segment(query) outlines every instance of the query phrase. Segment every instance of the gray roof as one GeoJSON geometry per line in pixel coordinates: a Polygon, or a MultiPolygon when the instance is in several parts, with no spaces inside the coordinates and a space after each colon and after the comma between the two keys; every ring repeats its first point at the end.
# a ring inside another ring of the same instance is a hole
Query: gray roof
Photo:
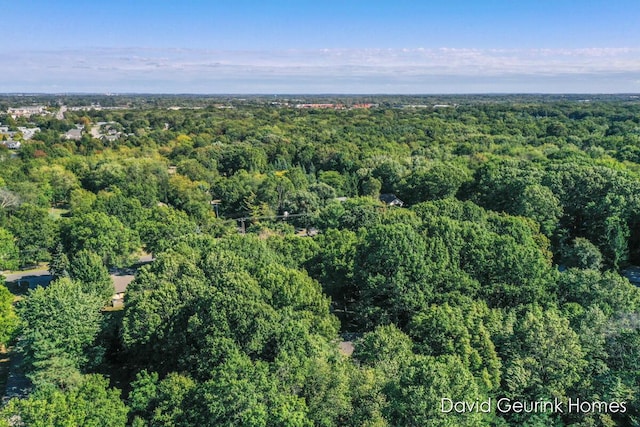
{"type": "Polygon", "coordinates": [[[396,204],[403,205],[404,203],[403,201],[398,198],[395,194],[391,193],[387,193],[383,194],[380,194],[379,199],[381,201],[387,204],[396,204]]]}

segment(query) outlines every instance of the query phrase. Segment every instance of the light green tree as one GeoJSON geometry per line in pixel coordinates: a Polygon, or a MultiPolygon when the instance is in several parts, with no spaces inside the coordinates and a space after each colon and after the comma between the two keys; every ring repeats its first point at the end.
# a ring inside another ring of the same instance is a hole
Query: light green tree
{"type": "Polygon", "coordinates": [[[16,247],[14,236],[7,230],[3,228],[0,228],[0,270],[13,270],[18,268],[19,264],[19,251],[17,245],[16,247]]]}
{"type": "Polygon", "coordinates": [[[0,347],[5,347],[14,338],[19,326],[19,320],[15,312],[13,304],[14,297],[4,285],[4,279],[1,275],[0,284],[0,347]]]}

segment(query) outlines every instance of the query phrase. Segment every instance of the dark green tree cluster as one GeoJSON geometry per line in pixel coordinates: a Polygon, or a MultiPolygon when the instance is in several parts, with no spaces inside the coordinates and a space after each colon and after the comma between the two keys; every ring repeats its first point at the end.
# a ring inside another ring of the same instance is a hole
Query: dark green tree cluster
{"type": "MultiPolygon", "coordinates": [[[[30,291],[13,312],[13,297],[6,291],[0,312],[0,344],[10,343],[21,325],[19,342],[34,389],[28,398],[10,401],[1,411],[0,423],[32,425],[231,426],[634,426],[640,421],[640,290],[622,275],[627,267],[640,262],[640,103],[632,98],[599,96],[587,104],[574,97],[401,97],[322,99],[348,106],[375,101],[375,108],[303,109],[261,98],[151,97],[96,98],[88,96],[61,100],[69,105],[98,102],[119,108],[68,112],[62,120],[47,116],[32,119],[42,130],[15,155],[0,150],[0,269],[14,269],[47,261],[55,279],[49,287],[30,291]],[[626,403],[625,412],[551,413],[442,412],[442,398],[458,401],[575,399],[626,403]],[[114,291],[108,268],[130,267],[144,251],[156,258],[150,265],[137,269],[121,311],[104,310],[114,291]],[[117,140],[93,138],[88,129],[101,121],[121,133],[117,140]],[[61,133],[80,125],[86,128],[80,140],[67,140],[61,133]],[[404,202],[404,208],[386,204],[394,196],[404,202]]],[[[0,116],[12,129],[29,123],[0,116]]],[[[55,110],[57,100],[42,99],[55,110]]]]}
{"type": "Polygon", "coordinates": [[[267,241],[248,235],[220,240],[196,236],[178,242],[174,249],[161,253],[151,267],[143,269],[127,293],[123,323],[123,342],[131,360],[144,367],[133,384],[130,400],[136,424],[142,425],[283,425],[300,426],[323,425],[360,425],[357,420],[381,417],[378,411],[365,407],[370,380],[338,352],[335,342],[338,332],[338,321],[330,314],[328,298],[323,295],[320,285],[305,272],[285,265],[289,254],[272,250],[296,243],[290,238],[273,236],[267,241]]]}

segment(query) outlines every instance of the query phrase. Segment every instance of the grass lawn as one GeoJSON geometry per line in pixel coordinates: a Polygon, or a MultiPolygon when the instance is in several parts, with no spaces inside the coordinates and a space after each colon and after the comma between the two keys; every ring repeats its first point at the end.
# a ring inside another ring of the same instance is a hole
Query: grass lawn
{"type": "Polygon", "coordinates": [[[4,274],[22,273],[26,274],[40,271],[44,270],[48,270],[49,266],[47,262],[41,262],[36,265],[28,267],[30,268],[11,271],[5,271],[4,274]]]}

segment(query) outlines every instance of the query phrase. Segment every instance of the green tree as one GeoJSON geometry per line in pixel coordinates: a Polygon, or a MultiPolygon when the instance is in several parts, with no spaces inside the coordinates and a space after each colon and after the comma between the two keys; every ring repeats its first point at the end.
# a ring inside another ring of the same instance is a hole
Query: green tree
{"type": "Polygon", "coordinates": [[[382,183],[382,187],[381,192],[386,193],[395,192],[399,188],[401,180],[405,174],[405,169],[403,165],[395,159],[386,156],[372,160],[373,166],[371,174],[382,183]]]}
{"type": "MultiPolygon", "coordinates": [[[[530,219],[497,214],[484,210],[471,203],[463,203],[452,199],[418,204],[413,209],[422,219],[424,231],[428,241],[438,245],[441,249],[437,251],[429,251],[441,259],[439,267],[440,271],[450,272],[459,281],[461,277],[459,270],[480,283],[478,293],[493,307],[510,307],[534,302],[545,303],[553,301],[554,272],[552,268],[551,253],[548,249],[549,243],[548,239],[539,233],[538,226],[530,219]]],[[[473,288],[473,283],[467,280],[466,294],[473,288]]],[[[450,288],[451,278],[442,284],[450,288]]],[[[446,277],[442,272],[437,276],[446,277]]]]}
{"type": "Polygon", "coordinates": [[[288,178],[278,173],[274,173],[268,175],[260,184],[257,190],[256,195],[257,201],[259,202],[268,204],[272,210],[277,211],[284,208],[285,200],[289,198],[291,193],[296,189],[288,178]]]}
{"type": "Polygon", "coordinates": [[[319,248],[318,254],[308,261],[306,267],[310,274],[322,284],[324,290],[336,303],[338,307],[345,307],[345,305],[354,301],[356,297],[356,289],[353,280],[354,270],[353,266],[357,241],[356,233],[348,230],[339,230],[330,228],[316,238],[319,248]]]}
{"type": "Polygon", "coordinates": [[[288,195],[283,204],[283,208],[290,213],[297,214],[305,215],[299,218],[292,218],[293,222],[299,226],[308,227],[310,224],[310,217],[316,213],[320,207],[320,202],[316,194],[308,191],[294,191],[288,195]]]}
{"type": "Polygon", "coordinates": [[[515,205],[514,200],[524,194],[525,187],[540,183],[542,172],[539,167],[531,162],[510,158],[505,159],[494,159],[485,163],[475,172],[472,193],[472,200],[485,208],[500,212],[514,213],[515,205]]]}
{"type": "Polygon", "coordinates": [[[575,267],[575,268],[599,270],[602,266],[603,260],[602,254],[598,248],[586,238],[576,237],[571,245],[564,250],[563,258],[563,262],[565,266],[570,268],[575,267]]]}
{"type": "Polygon", "coordinates": [[[57,227],[47,210],[27,203],[25,203],[13,211],[7,222],[7,228],[14,236],[20,252],[20,265],[27,265],[34,264],[40,261],[45,261],[49,259],[49,249],[53,247],[54,239],[57,232],[57,227]]]}
{"type": "Polygon", "coordinates": [[[209,184],[202,181],[192,181],[188,178],[184,176],[176,174],[169,179],[168,186],[168,202],[173,206],[186,212],[194,218],[201,218],[210,212],[211,208],[209,203],[211,199],[211,195],[209,191],[209,184]]]}
{"type": "Polygon", "coordinates": [[[96,296],[102,299],[105,303],[111,299],[115,291],[113,282],[106,267],[103,262],[100,256],[93,252],[86,250],[82,250],[75,254],[70,264],[68,272],[71,279],[80,283],[84,293],[96,296]]]}
{"type": "Polygon", "coordinates": [[[100,312],[104,301],[99,297],[84,293],[80,284],[64,277],[45,288],[40,287],[29,293],[28,297],[18,305],[18,314],[23,322],[23,326],[21,343],[23,347],[31,378],[37,386],[50,382],[64,384],[71,379],[67,377],[68,370],[56,369],[62,365],[72,370],[79,370],[94,365],[101,360],[102,350],[94,341],[101,327],[102,318],[100,312]]]}
{"type": "Polygon", "coordinates": [[[377,179],[373,177],[369,177],[363,180],[361,184],[362,194],[364,196],[376,198],[380,197],[380,192],[382,188],[382,183],[377,179]]]}
{"type": "Polygon", "coordinates": [[[4,348],[7,344],[11,342],[18,330],[19,324],[19,320],[15,312],[13,304],[14,297],[4,285],[2,277],[2,283],[0,283],[0,347],[4,348]]]}
{"type": "Polygon", "coordinates": [[[391,225],[378,225],[366,230],[362,240],[356,249],[354,265],[355,276],[354,280],[359,293],[360,305],[358,312],[362,323],[366,325],[375,325],[393,323],[403,327],[412,315],[430,303],[433,296],[433,285],[430,280],[431,274],[426,241],[408,224],[393,224],[391,225]]]}
{"type": "Polygon", "coordinates": [[[184,425],[185,419],[185,412],[189,409],[190,403],[186,400],[198,384],[190,378],[179,374],[171,373],[160,382],[157,373],[149,373],[144,370],[136,375],[136,380],[131,384],[132,390],[128,400],[132,415],[155,426],[168,426],[184,425]]]}
{"type": "Polygon", "coordinates": [[[334,188],[329,185],[321,182],[319,183],[309,185],[308,190],[313,193],[315,193],[323,204],[328,202],[336,197],[336,192],[334,188]]]}
{"type": "Polygon", "coordinates": [[[80,188],[71,191],[69,204],[70,210],[73,215],[85,214],[91,211],[96,200],[96,195],[89,191],[80,188]]]}
{"type": "Polygon", "coordinates": [[[93,212],[73,217],[62,226],[62,240],[69,257],[73,258],[78,252],[84,249],[98,254],[106,265],[113,266],[122,266],[130,260],[132,253],[139,249],[140,244],[138,234],[125,226],[116,217],[100,212],[93,212]]]}
{"type": "Polygon", "coordinates": [[[547,236],[551,236],[558,225],[563,212],[562,207],[558,199],[549,188],[538,184],[527,185],[519,196],[517,201],[510,211],[514,214],[528,217],[534,219],[540,226],[542,232],[547,236]]]}
{"type": "Polygon", "coordinates": [[[618,312],[634,312],[640,309],[640,289],[633,285],[625,278],[614,272],[601,272],[592,269],[588,270],[570,269],[560,274],[558,282],[558,297],[560,302],[567,303],[579,303],[583,308],[596,307],[601,310],[608,316],[612,315],[618,312]]]}
{"type": "Polygon", "coordinates": [[[504,357],[503,389],[507,395],[516,398],[537,399],[541,396],[552,397],[563,397],[579,380],[586,366],[585,354],[581,347],[579,337],[569,325],[569,321],[554,309],[545,310],[535,306],[521,314],[513,327],[513,335],[508,337],[499,349],[499,353],[504,357]]]}
{"type": "Polygon", "coordinates": [[[618,269],[624,265],[625,265],[628,259],[628,239],[630,235],[630,230],[625,220],[617,216],[609,216],[604,223],[604,233],[601,237],[602,245],[604,253],[610,261],[611,266],[615,269],[618,269]]]}
{"type": "Polygon", "coordinates": [[[329,228],[344,229],[355,231],[362,227],[369,227],[379,222],[382,210],[386,208],[379,200],[368,197],[359,197],[357,198],[350,198],[343,202],[335,201],[328,204],[319,212],[317,222],[319,227],[323,229],[329,228]]]}
{"type": "Polygon", "coordinates": [[[480,303],[473,303],[465,306],[453,307],[446,303],[442,305],[426,308],[413,318],[409,327],[410,333],[416,343],[417,352],[431,356],[456,355],[477,378],[480,385],[484,381],[484,389],[488,391],[497,389],[500,383],[500,362],[489,332],[481,316],[483,310],[480,303]]]}
{"type": "Polygon", "coordinates": [[[338,195],[344,195],[344,188],[346,184],[345,181],[345,177],[337,171],[330,170],[328,171],[321,171],[318,175],[318,181],[327,185],[331,187],[335,190],[338,195]]]}
{"type": "Polygon", "coordinates": [[[49,186],[51,195],[50,198],[53,204],[63,204],[69,202],[71,193],[74,189],[78,189],[80,186],[77,178],[73,172],[71,172],[60,165],[52,165],[50,166],[44,166],[37,169],[32,172],[35,179],[41,183],[45,183],[49,186]]]}
{"type": "Polygon", "coordinates": [[[474,426],[488,425],[492,415],[478,412],[454,413],[446,413],[441,411],[442,397],[449,397],[453,402],[462,401],[473,402],[486,400],[487,396],[480,392],[472,375],[461,360],[454,356],[443,356],[436,358],[429,356],[416,356],[410,361],[402,365],[397,379],[391,380],[385,388],[388,402],[384,412],[387,419],[392,420],[394,425],[403,426],[474,426]]]}
{"type": "Polygon", "coordinates": [[[15,244],[15,240],[12,234],[7,230],[3,228],[0,228],[0,270],[14,270],[18,268],[19,264],[19,250],[15,244]]]}
{"type": "Polygon", "coordinates": [[[21,425],[37,427],[72,426],[99,427],[124,427],[127,423],[128,408],[120,398],[120,390],[113,388],[108,388],[109,384],[108,380],[98,375],[87,375],[82,378],[78,385],[62,390],[52,387],[43,387],[38,389],[26,399],[13,399],[0,411],[0,415],[7,425],[15,425],[16,420],[20,420],[21,425]]]}
{"type": "Polygon", "coordinates": [[[189,218],[187,214],[179,210],[166,206],[157,206],[151,209],[149,217],[139,226],[139,231],[141,238],[146,250],[154,254],[171,247],[176,239],[180,237],[197,231],[197,226],[194,221],[189,218]]]}
{"type": "Polygon", "coordinates": [[[387,378],[395,378],[397,375],[401,366],[414,355],[412,350],[414,344],[410,337],[397,328],[394,324],[389,325],[377,326],[373,331],[365,333],[361,339],[355,342],[354,358],[366,366],[376,367],[384,372],[387,378]]]}
{"type": "Polygon", "coordinates": [[[467,169],[457,164],[451,163],[436,162],[426,169],[415,170],[403,180],[399,194],[401,199],[411,204],[414,204],[425,201],[453,197],[464,183],[469,181],[471,177],[467,169]]]}
{"type": "Polygon", "coordinates": [[[149,213],[148,209],[144,209],[139,199],[126,196],[118,187],[112,187],[110,191],[102,191],[98,193],[97,197],[93,203],[92,210],[103,212],[109,215],[114,216],[119,220],[127,227],[133,229],[138,229],[139,225],[145,221],[149,213]]]}

